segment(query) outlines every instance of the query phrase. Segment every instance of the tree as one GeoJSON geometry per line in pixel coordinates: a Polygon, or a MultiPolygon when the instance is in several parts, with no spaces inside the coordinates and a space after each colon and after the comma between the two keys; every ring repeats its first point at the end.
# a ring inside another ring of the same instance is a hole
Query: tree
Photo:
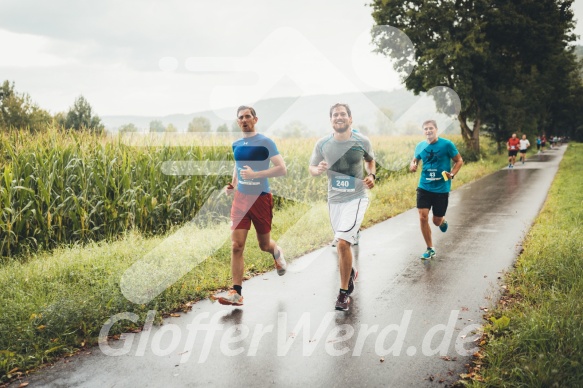
{"type": "Polygon", "coordinates": [[[154,120],[149,123],[150,132],[164,132],[165,130],[165,128],[162,122],[158,120],[154,120]]]}
{"type": "Polygon", "coordinates": [[[239,126],[237,121],[233,121],[231,125],[231,132],[239,132],[241,130],[239,126]]]}
{"type": "Polygon", "coordinates": [[[176,127],[171,123],[169,123],[166,127],[166,132],[176,132],[178,131],[176,127]]]}
{"type": "Polygon", "coordinates": [[[373,39],[379,52],[395,58],[395,68],[402,73],[410,73],[405,82],[406,87],[416,93],[427,92],[438,86],[445,86],[454,90],[462,100],[458,118],[462,133],[469,150],[478,153],[480,130],[484,124],[493,125],[496,119],[501,125],[506,126],[505,119],[500,114],[501,95],[516,94],[514,88],[519,88],[525,97],[526,82],[540,86],[549,79],[539,75],[547,72],[546,67],[559,52],[564,52],[567,44],[573,37],[569,31],[573,28],[571,6],[572,0],[517,0],[509,2],[501,0],[444,0],[437,2],[418,0],[374,0],[373,5],[373,16],[378,26],[373,31],[373,39]],[[530,75],[534,69],[540,74],[536,77],[530,75]]]}
{"type": "Polygon", "coordinates": [[[69,110],[66,117],[65,127],[69,129],[80,130],[88,130],[92,132],[99,133],[103,132],[104,128],[100,118],[96,115],[93,114],[91,105],[88,102],[83,96],[79,96],[75,101],[73,105],[69,110]]]}
{"type": "Polygon", "coordinates": [[[228,128],[227,124],[224,123],[217,127],[216,133],[224,133],[229,132],[229,128],[228,128]]]}
{"type": "Polygon", "coordinates": [[[572,14],[570,8],[572,1],[550,1],[516,0],[508,3],[500,0],[493,2],[492,14],[496,17],[491,17],[485,32],[492,52],[502,54],[497,61],[491,61],[491,66],[498,66],[497,72],[504,81],[496,94],[497,99],[491,101],[486,118],[489,133],[499,142],[505,143],[511,133],[520,131],[532,137],[543,132],[554,133],[558,122],[564,122],[565,116],[574,116],[574,112],[581,110],[581,104],[577,107],[570,104],[572,97],[581,86],[578,77],[577,61],[572,49],[566,44],[574,39],[570,31],[573,27],[572,14]],[[572,112],[565,112],[565,106],[571,106],[572,112]]]}
{"type": "Polygon", "coordinates": [[[45,129],[48,124],[52,122],[51,115],[33,102],[28,94],[20,94],[16,92],[14,83],[10,84],[8,81],[4,81],[0,90],[0,127],[7,129],[11,128],[22,129],[26,129],[35,132],[45,129]]]}
{"type": "Polygon", "coordinates": [[[305,124],[298,120],[293,120],[286,125],[283,130],[278,130],[277,133],[280,136],[284,138],[296,138],[307,137],[310,135],[308,129],[308,128],[305,124]]]}
{"type": "Polygon", "coordinates": [[[119,133],[134,132],[138,132],[138,128],[132,123],[122,125],[119,129],[119,133]]]}
{"type": "Polygon", "coordinates": [[[188,125],[188,132],[210,132],[211,130],[211,124],[209,119],[205,117],[199,116],[195,117],[194,117],[188,125]]]}

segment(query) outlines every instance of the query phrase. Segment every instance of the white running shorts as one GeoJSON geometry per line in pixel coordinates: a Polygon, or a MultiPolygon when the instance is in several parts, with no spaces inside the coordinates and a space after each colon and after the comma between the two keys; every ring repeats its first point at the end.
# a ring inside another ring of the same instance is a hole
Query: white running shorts
{"type": "Polygon", "coordinates": [[[335,238],[344,240],[348,242],[352,245],[356,243],[357,235],[369,204],[369,198],[359,198],[343,203],[332,203],[328,205],[331,224],[333,229],[335,238]]]}

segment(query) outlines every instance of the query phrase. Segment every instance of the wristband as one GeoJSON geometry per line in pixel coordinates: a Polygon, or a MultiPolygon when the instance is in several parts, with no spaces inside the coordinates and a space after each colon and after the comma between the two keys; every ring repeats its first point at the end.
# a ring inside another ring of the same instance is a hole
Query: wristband
{"type": "Polygon", "coordinates": [[[373,178],[376,182],[376,175],[373,173],[371,173],[367,176],[373,176],[373,178]]]}
{"type": "Polygon", "coordinates": [[[234,189],[234,185],[233,187],[232,183],[229,183],[227,186],[228,189],[230,190],[234,189]]]}

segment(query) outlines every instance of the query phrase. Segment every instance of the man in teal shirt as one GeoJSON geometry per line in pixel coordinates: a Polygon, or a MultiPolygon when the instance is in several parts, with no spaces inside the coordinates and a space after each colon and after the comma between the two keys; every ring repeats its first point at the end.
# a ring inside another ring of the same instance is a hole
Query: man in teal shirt
{"type": "Polygon", "coordinates": [[[421,255],[421,259],[429,259],[437,255],[433,246],[431,229],[429,223],[429,212],[432,208],[434,225],[438,226],[442,232],[446,232],[448,227],[445,216],[448,205],[449,193],[451,189],[451,182],[463,164],[462,158],[454,144],[450,140],[439,138],[437,125],[434,120],[426,120],[422,126],[426,140],[416,145],[414,157],[410,165],[410,171],[417,172],[418,162],[423,160],[421,175],[417,192],[417,206],[419,214],[421,231],[427,247],[426,251],[421,255]],[[453,168],[451,164],[452,159],[454,163],[453,168]]]}

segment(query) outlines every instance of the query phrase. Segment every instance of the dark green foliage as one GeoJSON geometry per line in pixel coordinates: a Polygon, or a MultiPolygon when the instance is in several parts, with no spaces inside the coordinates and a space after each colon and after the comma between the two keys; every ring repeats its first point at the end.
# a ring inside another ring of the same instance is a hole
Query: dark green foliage
{"type": "Polygon", "coordinates": [[[374,18],[379,27],[372,30],[373,39],[379,51],[394,58],[396,70],[406,72],[414,64],[412,71],[405,81],[406,88],[416,93],[427,92],[438,86],[445,86],[454,90],[461,98],[461,110],[458,116],[463,135],[468,147],[475,155],[479,155],[479,134],[484,129],[497,141],[504,141],[513,132],[521,130],[528,134],[545,132],[550,135],[580,136],[583,106],[581,81],[579,77],[577,63],[568,44],[575,39],[572,33],[573,25],[572,0],[515,0],[511,1],[461,0],[446,0],[437,2],[398,0],[375,0],[372,4],[374,18]],[[415,48],[403,49],[401,33],[381,27],[386,25],[396,27],[408,36],[415,48]]]}
{"type": "Polygon", "coordinates": [[[53,121],[49,113],[42,109],[32,102],[30,96],[26,94],[19,94],[15,89],[14,83],[11,84],[5,80],[0,89],[0,129],[4,130],[21,129],[26,129],[33,132],[39,131],[53,121]]]}

